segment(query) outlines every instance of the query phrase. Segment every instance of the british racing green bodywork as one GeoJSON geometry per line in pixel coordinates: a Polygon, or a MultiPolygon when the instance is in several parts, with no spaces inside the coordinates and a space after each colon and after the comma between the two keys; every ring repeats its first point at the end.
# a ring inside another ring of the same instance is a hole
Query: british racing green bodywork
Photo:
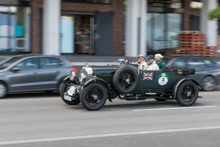
{"type": "Polygon", "coordinates": [[[172,94],[172,98],[175,99],[178,88],[182,82],[190,80],[197,84],[196,85],[200,86],[200,84],[195,80],[185,75],[179,74],[177,72],[173,71],[165,72],[161,70],[153,71],[142,70],[138,70],[138,67],[135,65],[129,64],[125,64],[123,65],[119,65],[99,66],[93,66],[94,77],[88,79],[79,85],[84,86],[85,86],[92,82],[98,82],[104,85],[108,92],[110,102],[113,97],[114,99],[113,95],[116,91],[113,85],[113,79],[115,72],[119,69],[123,67],[128,66],[134,69],[138,74],[138,85],[136,88],[132,93],[133,94],[140,94],[153,93],[156,95],[162,95],[167,93],[171,93],[172,94]],[[166,84],[162,86],[159,82],[159,78],[161,74],[166,75],[168,80],[166,84]],[[150,74],[150,78],[145,78],[143,77],[150,74]]]}

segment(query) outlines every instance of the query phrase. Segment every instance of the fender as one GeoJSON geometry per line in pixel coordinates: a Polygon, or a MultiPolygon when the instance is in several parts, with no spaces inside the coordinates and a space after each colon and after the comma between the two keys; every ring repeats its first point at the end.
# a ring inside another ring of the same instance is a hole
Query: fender
{"type": "Polygon", "coordinates": [[[178,89],[182,82],[183,83],[185,81],[192,81],[196,84],[200,91],[201,87],[201,86],[199,82],[194,79],[187,77],[188,78],[184,78],[178,81],[173,88],[172,94],[172,98],[175,99],[176,98],[176,94],[178,89]]]}
{"type": "Polygon", "coordinates": [[[66,77],[61,80],[64,81],[65,81],[69,79],[70,77],[71,76],[66,76],[66,77]]]}
{"type": "Polygon", "coordinates": [[[103,83],[106,87],[108,91],[108,98],[110,102],[112,102],[111,89],[107,83],[108,82],[104,82],[106,81],[100,78],[93,78],[91,79],[90,79],[83,84],[85,86],[87,86],[89,83],[94,82],[99,82],[103,83]]]}

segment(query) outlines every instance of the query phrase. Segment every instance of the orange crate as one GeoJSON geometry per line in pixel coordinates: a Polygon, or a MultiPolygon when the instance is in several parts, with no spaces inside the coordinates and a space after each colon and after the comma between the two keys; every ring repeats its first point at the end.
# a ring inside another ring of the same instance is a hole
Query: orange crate
{"type": "Polygon", "coordinates": [[[205,46],[205,49],[217,49],[217,47],[215,46],[205,46]]]}
{"type": "Polygon", "coordinates": [[[205,37],[205,34],[201,33],[195,33],[190,35],[192,36],[190,37],[205,37]]]}
{"type": "Polygon", "coordinates": [[[179,49],[192,49],[192,46],[190,45],[179,45],[179,49]]]}

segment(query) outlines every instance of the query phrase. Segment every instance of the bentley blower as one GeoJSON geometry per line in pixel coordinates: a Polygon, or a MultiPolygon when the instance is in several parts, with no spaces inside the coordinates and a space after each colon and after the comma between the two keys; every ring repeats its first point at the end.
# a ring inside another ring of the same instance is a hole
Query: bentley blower
{"type": "Polygon", "coordinates": [[[125,61],[121,61],[119,65],[95,66],[89,66],[87,65],[81,69],[80,73],[77,74],[76,71],[71,71],[69,76],[64,79],[62,84],[60,87],[60,94],[62,99],[66,104],[71,105],[77,105],[80,103],[86,109],[90,111],[98,110],[102,108],[105,104],[108,99],[111,103],[112,100],[117,98],[123,100],[131,101],[132,100],[144,100],[148,99],[153,98],[158,101],[175,100],[182,106],[190,106],[194,104],[200,96],[198,96],[198,92],[201,88],[201,85],[194,79],[188,76],[195,73],[195,69],[191,68],[186,68],[173,66],[169,66],[166,70],[159,70],[155,71],[141,70],[139,69],[137,64],[134,64],[128,60],[123,60],[125,61]]]}

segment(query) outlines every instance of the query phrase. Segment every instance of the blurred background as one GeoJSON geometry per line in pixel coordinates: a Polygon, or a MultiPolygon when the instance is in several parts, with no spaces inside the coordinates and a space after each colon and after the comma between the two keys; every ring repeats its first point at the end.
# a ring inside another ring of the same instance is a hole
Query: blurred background
{"type": "MultiPolygon", "coordinates": [[[[219,24],[217,19],[208,22],[208,12],[219,5],[219,0],[129,0],[0,0],[0,55],[25,54],[62,55],[72,55],[72,57],[97,55],[102,56],[124,56],[135,57],[139,54],[149,55],[159,51],[163,54],[175,54],[175,49],[191,49],[190,45],[205,46],[219,46],[220,41],[218,41],[219,29],[219,24]],[[181,31],[184,33],[197,33],[197,36],[180,36],[181,31]],[[193,37],[190,41],[188,37],[193,37]],[[196,44],[192,42],[200,42],[196,44]]],[[[190,51],[184,51],[189,55],[190,51]]],[[[210,56],[208,53],[204,56],[210,56]]],[[[216,54],[211,56],[219,56],[216,54]]]]}
{"type": "MultiPolygon", "coordinates": [[[[103,65],[110,64],[120,58],[128,58],[135,59],[139,54],[150,55],[161,53],[164,57],[165,62],[169,65],[173,65],[187,67],[196,68],[197,75],[202,73],[198,81],[202,83],[205,81],[208,90],[213,90],[215,86],[219,84],[220,78],[220,68],[218,63],[220,62],[220,20],[218,15],[218,11],[220,0],[0,0],[0,61],[7,59],[1,66],[1,70],[16,68],[12,70],[18,72],[25,71],[26,74],[31,69],[33,74],[40,74],[41,70],[54,72],[47,75],[48,79],[44,78],[43,82],[50,83],[49,79],[56,83],[52,87],[57,88],[61,79],[67,75],[69,71],[77,69],[78,71],[86,63],[93,65],[103,65]],[[65,73],[59,74],[54,74],[60,72],[57,68],[65,67],[65,73]],[[13,58],[16,55],[23,55],[19,57],[13,58]],[[55,54],[55,58],[48,57],[55,54]],[[26,55],[38,55],[32,57],[26,55]],[[39,58],[42,54],[45,58],[39,58]],[[49,75],[57,75],[50,77],[49,75]],[[186,56],[186,58],[181,57],[186,56]]],[[[12,75],[18,76],[16,72],[12,75]]]]}

